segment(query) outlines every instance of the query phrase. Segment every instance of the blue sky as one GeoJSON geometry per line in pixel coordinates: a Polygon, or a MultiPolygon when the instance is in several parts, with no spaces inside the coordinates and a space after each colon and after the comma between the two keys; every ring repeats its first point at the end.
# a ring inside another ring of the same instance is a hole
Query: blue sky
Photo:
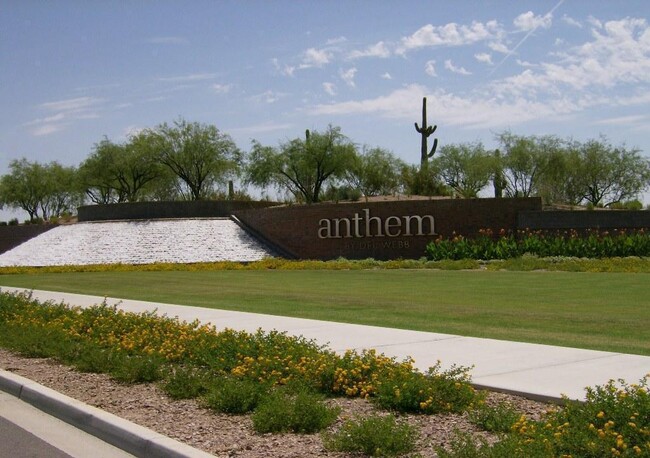
{"type": "Polygon", "coordinates": [[[428,96],[429,123],[437,125],[440,144],[481,141],[489,148],[496,147],[495,134],[507,129],[522,135],[553,134],[582,141],[604,134],[615,144],[625,143],[650,155],[650,4],[647,0],[609,1],[578,0],[550,1],[296,1],[222,1],[0,0],[0,174],[6,173],[9,161],[19,158],[77,166],[106,134],[113,141],[124,141],[128,133],[180,118],[214,125],[231,136],[242,150],[249,150],[252,138],[270,146],[303,135],[305,128],[322,130],[332,123],[359,145],[382,146],[413,164],[419,161],[419,137],[412,124],[420,119],[422,96],[428,96]]]}

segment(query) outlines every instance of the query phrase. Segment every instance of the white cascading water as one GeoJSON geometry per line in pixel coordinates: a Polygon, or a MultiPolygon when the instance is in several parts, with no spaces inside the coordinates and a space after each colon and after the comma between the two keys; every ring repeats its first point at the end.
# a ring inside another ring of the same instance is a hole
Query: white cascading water
{"type": "Polygon", "coordinates": [[[0,266],[40,266],[106,264],[142,264],[159,262],[170,263],[185,263],[227,261],[253,261],[272,256],[269,251],[229,218],[202,219],[89,222],[58,226],[0,255],[0,266]]]}

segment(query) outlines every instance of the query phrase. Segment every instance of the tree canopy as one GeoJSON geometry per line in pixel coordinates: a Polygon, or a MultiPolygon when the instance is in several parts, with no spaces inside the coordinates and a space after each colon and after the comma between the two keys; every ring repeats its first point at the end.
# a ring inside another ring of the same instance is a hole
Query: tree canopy
{"type": "Polygon", "coordinates": [[[206,199],[213,190],[215,184],[222,182],[239,172],[242,161],[242,154],[229,135],[221,132],[215,126],[180,120],[171,125],[163,123],[151,131],[147,131],[144,138],[149,138],[153,141],[158,152],[158,160],[172,171],[181,181],[191,200],[206,199]]]}
{"type": "Polygon", "coordinates": [[[260,186],[276,185],[280,190],[287,190],[299,200],[309,204],[319,202],[324,185],[327,181],[343,177],[346,172],[352,165],[355,159],[356,149],[353,143],[341,133],[340,128],[330,126],[324,133],[307,131],[304,139],[297,138],[283,144],[278,148],[264,146],[254,140],[249,158],[247,170],[247,182],[260,186]]]}

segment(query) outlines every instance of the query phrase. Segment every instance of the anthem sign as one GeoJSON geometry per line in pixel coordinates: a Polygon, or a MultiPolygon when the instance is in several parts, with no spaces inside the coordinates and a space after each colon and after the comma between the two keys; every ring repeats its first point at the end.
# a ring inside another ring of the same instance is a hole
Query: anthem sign
{"type": "Polygon", "coordinates": [[[387,237],[435,236],[435,221],[433,215],[412,215],[398,216],[394,215],[383,218],[371,215],[370,209],[365,208],[360,212],[356,212],[351,218],[323,218],[319,220],[318,239],[360,238],[387,237]]]}
{"type": "Polygon", "coordinates": [[[425,255],[426,245],[440,237],[446,238],[460,235],[471,238],[477,236],[481,229],[492,229],[496,234],[502,229],[516,231],[519,213],[529,211],[541,211],[541,198],[493,199],[479,199],[396,200],[380,202],[334,203],[308,205],[294,205],[235,211],[234,215],[246,229],[277,250],[280,256],[304,259],[334,259],[340,257],[351,259],[372,258],[382,260],[402,258],[418,259],[425,255]]]}

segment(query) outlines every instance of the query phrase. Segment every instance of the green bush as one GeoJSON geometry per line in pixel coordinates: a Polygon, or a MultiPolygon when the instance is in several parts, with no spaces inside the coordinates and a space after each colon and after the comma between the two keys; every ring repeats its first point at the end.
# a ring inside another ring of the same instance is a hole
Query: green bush
{"type": "Polygon", "coordinates": [[[115,380],[125,383],[146,383],[160,380],[163,376],[163,372],[164,360],[158,356],[152,355],[127,355],[119,353],[114,353],[114,360],[109,373],[115,380]]]}
{"type": "Polygon", "coordinates": [[[454,366],[446,371],[440,371],[440,363],[423,373],[410,370],[395,370],[382,374],[378,382],[377,390],[372,400],[382,408],[402,412],[420,412],[430,414],[445,412],[462,412],[477,399],[477,394],[469,383],[468,368],[454,366]]]}
{"type": "Polygon", "coordinates": [[[255,409],[266,394],[268,390],[268,386],[264,384],[249,380],[245,380],[229,377],[215,380],[208,388],[203,398],[203,402],[205,406],[215,411],[230,414],[242,414],[250,412],[255,409]]]}
{"type": "Polygon", "coordinates": [[[509,403],[502,402],[493,407],[489,406],[481,401],[475,408],[469,411],[469,421],[486,431],[504,433],[510,432],[512,427],[520,417],[520,413],[515,410],[509,403]]]}
{"type": "Polygon", "coordinates": [[[324,402],[322,396],[302,390],[295,393],[286,390],[276,389],[266,398],[260,404],[252,415],[253,427],[257,433],[268,433],[291,432],[308,434],[320,431],[332,424],[338,416],[340,409],[328,407],[324,402]]]}
{"type": "Polygon", "coordinates": [[[356,453],[361,453],[371,456],[396,456],[408,453],[414,450],[418,434],[416,428],[405,423],[397,422],[393,415],[373,416],[346,421],[336,433],[330,434],[325,434],[323,438],[325,446],[328,450],[356,453]]]}
{"type": "Polygon", "coordinates": [[[164,392],[173,399],[190,399],[199,397],[205,394],[208,389],[209,377],[206,371],[201,370],[194,367],[180,366],[175,366],[169,369],[161,385],[164,392]]]}
{"type": "Polygon", "coordinates": [[[434,261],[468,259],[485,260],[517,258],[527,254],[542,257],[562,256],[566,257],[595,258],[627,257],[632,256],[645,257],[650,256],[650,238],[642,229],[631,233],[623,231],[608,232],[591,231],[581,234],[573,230],[558,232],[534,231],[520,231],[515,234],[502,233],[496,239],[491,231],[481,231],[477,237],[470,239],[460,236],[455,236],[446,239],[441,237],[428,244],[426,250],[427,258],[434,261]]]}

